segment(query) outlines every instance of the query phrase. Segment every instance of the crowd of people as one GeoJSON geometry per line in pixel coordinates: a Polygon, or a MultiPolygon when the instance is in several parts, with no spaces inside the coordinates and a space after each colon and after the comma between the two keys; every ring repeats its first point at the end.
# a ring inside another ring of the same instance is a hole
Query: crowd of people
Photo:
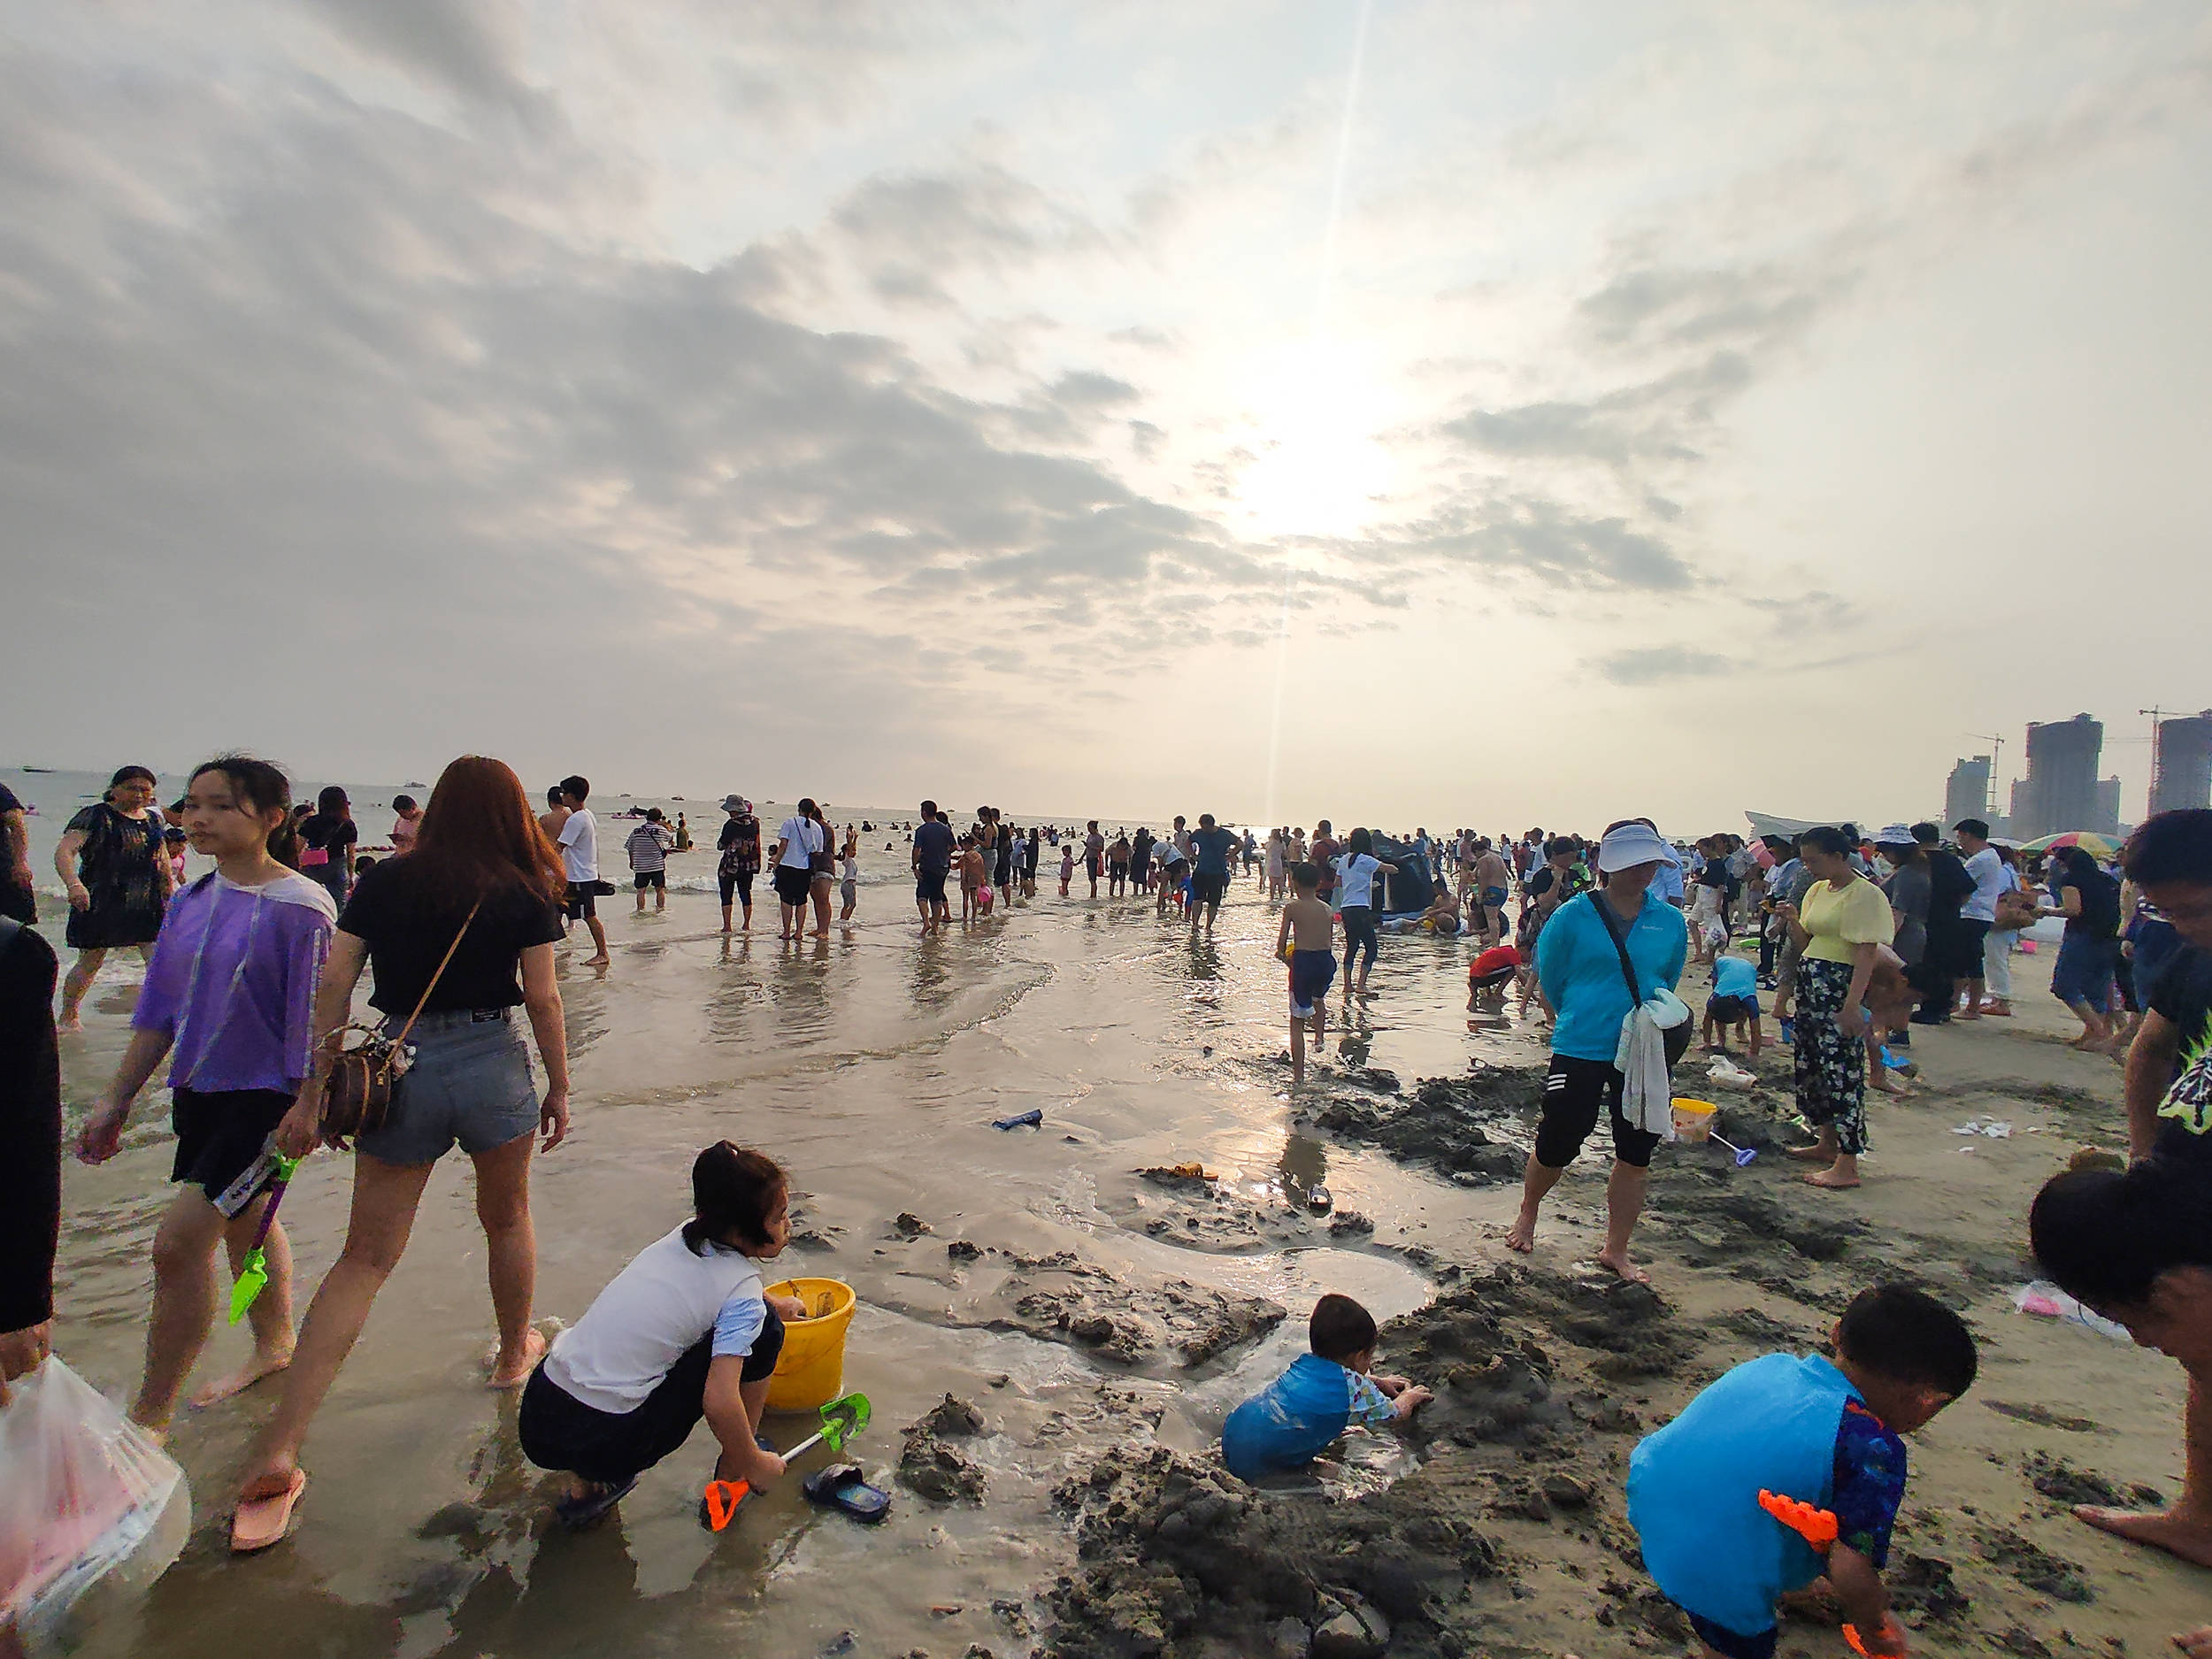
{"type": "MultiPolygon", "coordinates": [[[[67,976],[17,902],[0,921],[0,1392],[49,1351],[61,1144],[58,1033],[74,1030],[106,951],[132,947],[148,957],[128,1046],[74,1140],[85,1163],[114,1157],[137,1094],[166,1066],[176,1188],[155,1233],[145,1362],[130,1417],[165,1435],[213,1323],[219,1265],[261,1247],[268,1271],[247,1362],[192,1396],[208,1405],[269,1379],[281,1392],[235,1495],[230,1540],[242,1553],[280,1541],[308,1484],[300,1456],[313,1420],[405,1247],[430,1172],[457,1146],[473,1164],[496,1346],[488,1386],[524,1389],[524,1449],[567,1477],[563,1517],[583,1525],[706,1417],[726,1447],[719,1479],[772,1480],[782,1465],[750,1440],[787,1312],[764,1296],[758,1269],[789,1233],[783,1173],[757,1152],[708,1148],[694,1170],[694,1221],[649,1249],[552,1349],[534,1328],[530,1164],[569,1135],[569,1079],[556,952],[576,923],[609,961],[589,780],[564,778],[539,815],[510,767],[474,756],[446,767],[426,807],[401,796],[390,855],[365,855],[343,789],[299,809],[276,767],[234,755],[200,766],[165,824],[150,771],[129,766],[66,828],[55,858],[69,901],[67,976]],[[348,1236],[295,1330],[291,1249],[273,1209],[280,1172],[322,1142],[355,1152],[348,1236]],[[168,844],[172,826],[213,869],[185,883],[168,844]],[[365,1025],[351,1018],[364,972],[373,979],[365,1025]]],[[[1287,972],[1292,1088],[1325,1030],[1327,994],[1363,998],[1386,929],[1470,940],[1470,1012],[1499,1015],[1508,986],[1547,1035],[1550,1057],[1509,1249],[1532,1253],[1547,1198],[1602,1125],[1613,1147],[1601,1265],[1626,1281],[1648,1277],[1632,1252],[1654,1152],[1671,1132],[1669,1075],[1693,1039],[1686,977],[1704,972],[1707,1046],[1763,1045],[1763,993],[1791,1061],[1808,1184],[1834,1193],[1860,1184],[1868,1089],[1909,1090],[1914,1029],[2014,1016],[2013,953],[2039,919],[2063,921],[2051,989],[2081,1025],[2074,1047],[2124,1059],[2130,1166],[2062,1173],[2035,1200],[2034,1248],[2057,1282],[2188,1369],[2187,1474],[2180,1499],[2160,1513],[2081,1512],[2093,1525],[2212,1563],[2212,811],[2162,814],[2109,861],[2081,844],[2025,856],[1980,822],[1825,827],[1755,841],[1725,833],[1671,844],[1644,818],[1617,821],[1601,835],[1390,836],[1366,827],[1233,831],[1207,813],[1161,833],[1017,825],[985,806],[964,830],[925,801],[907,849],[922,933],[949,930],[956,878],[965,923],[1035,895],[1048,848],[1060,852],[1060,893],[1180,907],[1191,935],[1210,934],[1240,874],[1279,912],[1273,945],[1287,972]]],[[[724,931],[752,925],[752,878],[769,871],[786,941],[826,935],[837,888],[849,920],[856,902],[858,826],[840,835],[810,797],[768,838],[749,800],[731,794],[715,849],[724,931]]],[[[1901,1402],[1921,1421],[1971,1381],[1971,1354],[1935,1313],[1891,1296],[1841,1333],[1836,1372],[1761,1383],[1901,1402]]],[[[1373,1327],[1356,1304],[1316,1311],[1316,1364],[1284,1384],[1386,1420],[1426,1397],[1400,1379],[1363,1387],[1373,1327]]],[[[625,837],[637,910],[665,908],[667,860],[689,837],[652,808],[625,837]]],[[[1758,1652],[1757,1636],[1685,1601],[1716,1653],[1758,1652]]],[[[1231,1456],[1265,1462],[1247,1423],[1231,1456]]]]}

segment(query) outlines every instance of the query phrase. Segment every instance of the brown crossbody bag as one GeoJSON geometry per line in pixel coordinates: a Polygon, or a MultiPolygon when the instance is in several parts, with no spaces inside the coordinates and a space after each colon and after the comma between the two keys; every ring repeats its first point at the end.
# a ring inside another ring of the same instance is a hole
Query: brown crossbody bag
{"type": "Polygon", "coordinates": [[[335,1150],[346,1150],[354,1138],[380,1130],[390,1124],[395,1087],[413,1060],[406,1041],[480,907],[480,898],[472,908],[397,1035],[387,1035],[374,1025],[355,1022],[334,1031],[323,1042],[328,1056],[319,1123],[319,1140],[335,1150]],[[359,1039],[349,1047],[345,1041],[349,1033],[359,1039]]]}

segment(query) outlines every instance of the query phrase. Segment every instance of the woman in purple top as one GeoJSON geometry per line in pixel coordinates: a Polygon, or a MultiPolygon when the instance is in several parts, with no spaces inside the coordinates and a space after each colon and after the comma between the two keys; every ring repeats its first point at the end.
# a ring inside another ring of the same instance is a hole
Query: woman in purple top
{"type": "MultiPolygon", "coordinates": [[[[94,1164],[116,1156],[133,1100],[167,1055],[175,1144],[172,1179],[180,1187],[159,1225],[152,1246],[155,1286],[143,1379],[130,1417],[157,1435],[166,1430],[180,1391],[209,1334],[217,1306],[216,1247],[224,1242],[235,1266],[251,1248],[273,1174],[273,1138],[309,1071],[316,990],[334,927],[336,907],[325,889],[280,863],[269,843],[289,826],[289,785],[283,773],[263,761],[232,756],[205,764],[192,777],[183,811],[193,849],[217,860],[217,868],[177,895],[167,910],[133,1018],[134,1036],[114,1078],[81,1133],[79,1156],[94,1164]]],[[[272,1225],[265,1245],[269,1282],[250,1310],[255,1351],[243,1369],[202,1389],[193,1403],[211,1404],[288,1365],[293,1347],[289,1248],[280,1225],[272,1225]]]]}

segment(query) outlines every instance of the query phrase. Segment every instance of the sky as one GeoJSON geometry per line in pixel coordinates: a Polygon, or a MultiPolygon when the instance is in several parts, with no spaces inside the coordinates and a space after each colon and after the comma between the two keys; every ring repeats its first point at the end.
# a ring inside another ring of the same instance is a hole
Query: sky
{"type": "Polygon", "coordinates": [[[201,0],[69,6],[0,0],[0,682],[16,764],[174,766],[245,746],[318,777],[424,778],[460,751],[505,757],[534,785],[580,770],[604,792],[1001,803],[1020,811],[1583,829],[1640,812],[1678,833],[1742,826],[1740,810],[1879,821],[1936,810],[1950,762],[2002,733],[2011,775],[2026,721],[2098,713],[2131,803],[2147,781],[2147,708],[2211,705],[2212,13],[2198,4],[1481,4],[1477,0],[1041,4],[201,0]]]}

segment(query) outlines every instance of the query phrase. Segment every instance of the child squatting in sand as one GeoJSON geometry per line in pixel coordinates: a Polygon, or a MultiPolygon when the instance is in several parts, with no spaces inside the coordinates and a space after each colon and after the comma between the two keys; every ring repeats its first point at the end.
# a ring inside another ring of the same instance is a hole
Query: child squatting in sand
{"type": "Polygon", "coordinates": [[[764,1487],[784,1472],[783,1460],[756,1441],[771,1379],[783,1344],[785,1319],[805,1317],[797,1298],[764,1295],[759,1263],[780,1255],[790,1235],[787,1184],[783,1171],[765,1156],[724,1141],[699,1152],[692,1169],[694,1217],[641,1251],[600,1294],[577,1324],[558,1335],[526,1385],[518,1415],[521,1448],[532,1463],[571,1477],[555,1511],[564,1525],[578,1529],[601,1519],[635,1486],[641,1473],[680,1448],[703,1415],[721,1448],[713,1479],[764,1487]]]}
{"type": "Polygon", "coordinates": [[[1306,1026],[1310,1023],[1317,1047],[1322,1041],[1325,1019],[1325,996],[1339,966],[1333,949],[1333,918],[1331,906],[1316,896],[1322,873],[1317,865],[1302,862],[1291,872],[1296,895],[1283,906],[1276,948],[1278,957],[1288,960],[1290,1016],[1290,1048],[1294,1087],[1303,1083],[1306,1026]]]}
{"type": "Polygon", "coordinates": [[[1350,1427],[1375,1425],[1404,1418],[1432,1397],[1429,1390],[1397,1377],[1367,1375],[1374,1356],[1378,1329],[1371,1315],[1355,1299],[1332,1292],[1318,1299],[1310,1319],[1310,1351],[1266,1389],[1237,1407],[1224,1426],[1224,1461],[1232,1472],[1248,1480],[1304,1467],[1350,1427]]]}
{"type": "Polygon", "coordinates": [[[1958,1316],[1916,1288],[1890,1284],[1863,1291],[1845,1310],[1834,1332],[1835,1359],[1773,1353],[1736,1366],[1698,1394],[1671,1423],[1643,1440],[1631,1457],[1627,1510],[1657,1587],[1687,1614],[1709,1659],[1772,1659],[1778,1642],[1777,1603],[1824,1575],[1864,1653],[1900,1655],[1906,1647],[1881,1576],[1909,1472],[1903,1440],[1969,1389],[1978,1368],[1975,1340],[1958,1316]]]}

